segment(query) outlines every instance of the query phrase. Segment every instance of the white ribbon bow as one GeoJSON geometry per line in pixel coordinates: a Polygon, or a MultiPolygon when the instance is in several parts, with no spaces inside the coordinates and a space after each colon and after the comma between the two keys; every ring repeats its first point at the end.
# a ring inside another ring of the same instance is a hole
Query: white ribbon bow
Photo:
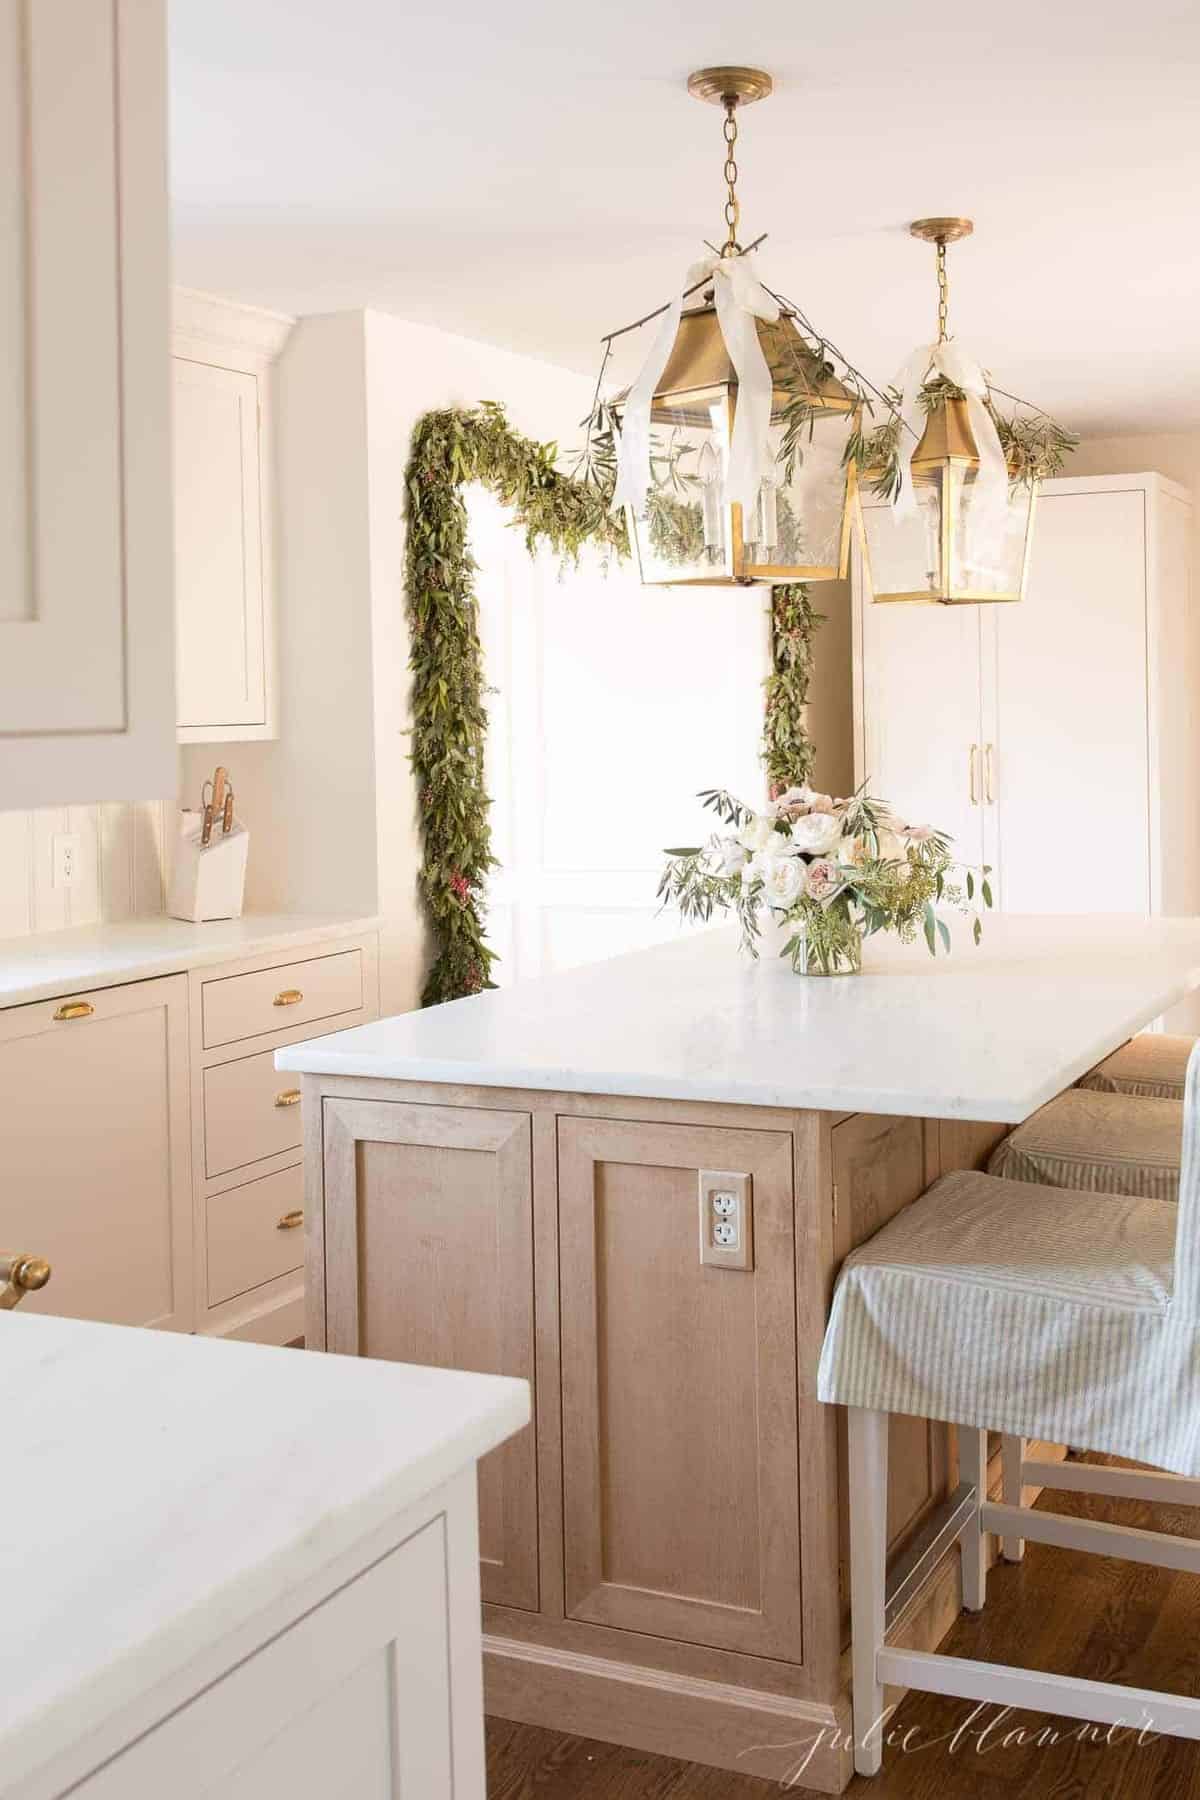
{"type": "Polygon", "coordinates": [[[912,458],[922,436],[925,419],[919,400],[920,391],[930,373],[940,374],[965,393],[970,426],[980,461],[970,516],[978,536],[975,543],[997,551],[1006,529],[1009,485],[1007,465],[995,423],[983,401],[989,389],[980,366],[953,342],[946,341],[918,348],[901,370],[894,383],[901,395],[901,427],[899,451],[899,484],[893,505],[897,518],[914,517],[917,509],[911,469],[912,458]]]}
{"type": "MultiPolygon", "coordinates": [[[[714,256],[692,266],[683,285],[687,290],[712,277],[718,323],[738,380],[738,395],[724,491],[725,500],[750,510],[757,504],[760,485],[774,466],[769,437],[773,382],[758,339],[755,318],[776,322],[780,307],[756,278],[749,255],[714,256]]],[[[613,508],[629,504],[637,517],[643,515],[651,480],[651,409],[653,397],[675,342],[682,314],[683,290],[668,307],[641,371],[629,391],[622,418],[613,508]]]]}

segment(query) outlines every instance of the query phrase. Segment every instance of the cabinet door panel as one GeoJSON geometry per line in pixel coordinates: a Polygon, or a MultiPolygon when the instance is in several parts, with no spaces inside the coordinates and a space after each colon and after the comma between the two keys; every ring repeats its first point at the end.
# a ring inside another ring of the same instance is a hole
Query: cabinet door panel
{"type": "Polygon", "coordinates": [[[980,612],[985,609],[968,606],[874,604],[860,566],[856,573],[862,686],[858,697],[862,736],[857,780],[867,783],[869,792],[890,802],[902,820],[931,824],[953,836],[963,861],[983,861],[983,831],[980,687],[980,612]]]}
{"type": "Polygon", "coordinates": [[[162,0],[0,0],[0,743],[8,807],[143,798],[172,793],[175,783],[172,676],[165,145],[165,33],[162,0]]]}
{"type": "Polygon", "coordinates": [[[40,1003],[0,1014],[0,1239],[6,1247],[46,1256],[54,1270],[48,1287],[22,1301],[23,1310],[130,1324],[190,1329],[192,1322],[192,1253],[186,1031],[186,976],[125,985],[72,999],[92,1006],[90,1016],[56,1020],[61,1002],[40,1003]]]}
{"type": "Polygon", "coordinates": [[[262,562],[257,378],[255,374],[174,358],[175,538],[178,721],[182,728],[266,723],[263,569],[262,562]]]}
{"type": "Polygon", "coordinates": [[[566,1607],[570,1617],[681,1640],[799,1661],[802,1657],[798,1501],[792,1142],[790,1134],[565,1118],[559,1124],[566,1607]],[[700,1264],[697,1175],[701,1169],[745,1172],[752,1186],[754,1266],[749,1272],[700,1264]]]}
{"type": "MultiPolygon", "coordinates": [[[[324,1104],[328,1350],[534,1380],[531,1146],[531,1121],[527,1114],[384,1102],[327,1099],[324,1104]]],[[[536,1610],[538,1602],[535,1433],[529,1427],[481,1461],[479,1489],[483,1595],[490,1602],[536,1610]]]]}
{"type": "Polygon", "coordinates": [[[994,726],[984,734],[995,743],[993,775],[1000,905],[1017,912],[1148,912],[1151,903],[1147,687],[1145,494],[1137,490],[1040,495],[1037,505],[1028,597],[1023,604],[995,608],[987,628],[994,637],[994,726]],[[1093,857],[1063,847],[1116,842],[1117,848],[1098,871],[1093,857]]]}

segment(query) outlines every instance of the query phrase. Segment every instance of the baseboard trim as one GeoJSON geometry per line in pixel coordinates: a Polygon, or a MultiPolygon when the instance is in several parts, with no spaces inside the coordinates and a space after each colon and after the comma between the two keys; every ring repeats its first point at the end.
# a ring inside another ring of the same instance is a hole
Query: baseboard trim
{"type": "Polygon", "coordinates": [[[840,1794],[853,1773],[848,1701],[839,1707],[490,1635],[484,1635],[485,1707],[492,1715],[771,1780],[790,1787],[840,1794]]]}

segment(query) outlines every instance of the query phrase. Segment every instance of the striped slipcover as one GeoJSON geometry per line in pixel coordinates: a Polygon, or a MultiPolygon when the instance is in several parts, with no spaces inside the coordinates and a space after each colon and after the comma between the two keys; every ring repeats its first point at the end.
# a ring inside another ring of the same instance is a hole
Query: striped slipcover
{"type": "Polygon", "coordinates": [[[1192,1037],[1153,1033],[1140,1033],[1081,1078],[1077,1085],[1092,1090],[1151,1098],[1182,1099],[1189,1056],[1195,1041],[1192,1037]]]}
{"type": "Polygon", "coordinates": [[[1200,1058],[1193,1055],[1188,1076],[1180,1205],[1122,1196],[1099,1208],[1087,1192],[1056,1191],[969,1171],[947,1175],[846,1260],[837,1285],[817,1378],[822,1401],[954,1422],[1121,1455],[1200,1478],[1200,1058]]]}
{"type": "Polygon", "coordinates": [[[997,1146],[988,1164],[988,1173],[999,1178],[1112,1195],[1141,1196],[1172,1201],[1178,1200],[1183,1113],[1182,1101],[1103,1092],[1077,1087],[1066,1090],[1024,1122],[997,1146]]]}

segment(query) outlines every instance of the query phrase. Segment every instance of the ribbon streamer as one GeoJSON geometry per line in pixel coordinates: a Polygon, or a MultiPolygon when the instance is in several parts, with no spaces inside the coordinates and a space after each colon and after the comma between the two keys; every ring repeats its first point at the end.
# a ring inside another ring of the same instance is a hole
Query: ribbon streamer
{"type": "Polygon", "coordinates": [[[757,503],[761,483],[775,466],[769,439],[773,381],[759,342],[755,318],[774,323],[780,317],[778,305],[757,279],[748,255],[708,258],[692,266],[679,293],[673,299],[642,367],[629,391],[622,420],[613,508],[628,504],[642,518],[651,484],[651,412],[653,397],[675,342],[682,313],[683,291],[712,277],[718,325],[738,379],[738,394],[724,490],[725,502],[740,504],[749,512],[757,503]]]}
{"type": "Polygon", "coordinates": [[[1007,465],[995,423],[983,402],[989,388],[981,367],[951,340],[920,347],[899,372],[894,384],[901,394],[901,440],[899,448],[899,484],[893,505],[896,518],[913,518],[918,510],[911,470],[912,459],[923,433],[925,418],[918,396],[929,374],[939,374],[965,393],[968,416],[979,459],[971,512],[977,546],[998,550],[1007,526],[1009,483],[1007,465]]]}

